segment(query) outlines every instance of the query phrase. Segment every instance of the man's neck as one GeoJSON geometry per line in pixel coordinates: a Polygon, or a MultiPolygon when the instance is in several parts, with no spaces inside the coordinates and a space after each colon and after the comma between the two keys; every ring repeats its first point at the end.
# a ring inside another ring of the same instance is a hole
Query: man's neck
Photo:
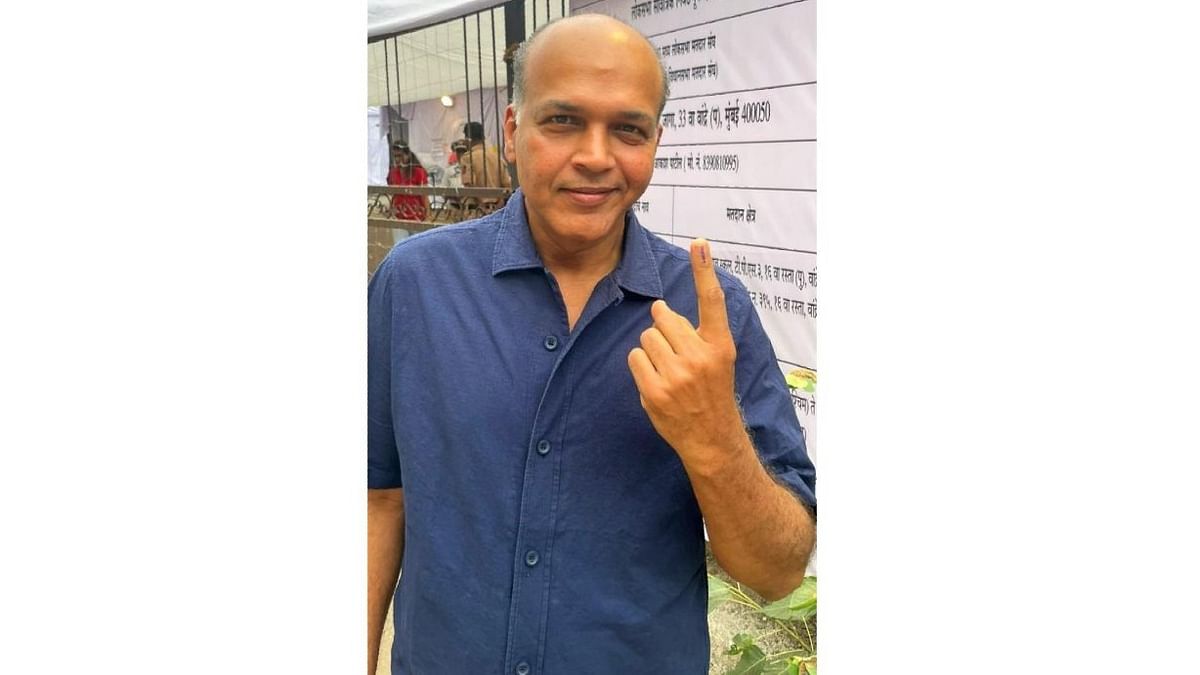
{"type": "Polygon", "coordinates": [[[613,235],[586,247],[578,248],[551,239],[547,233],[531,227],[531,234],[543,263],[555,279],[565,307],[568,330],[573,331],[599,281],[613,271],[620,262],[623,244],[624,227],[614,228],[613,235]]]}

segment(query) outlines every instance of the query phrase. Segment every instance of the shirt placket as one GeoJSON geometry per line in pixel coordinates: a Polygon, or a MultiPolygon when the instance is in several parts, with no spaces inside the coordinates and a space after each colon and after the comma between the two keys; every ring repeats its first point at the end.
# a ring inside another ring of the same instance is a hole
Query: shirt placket
{"type": "Polygon", "coordinates": [[[570,402],[573,376],[569,356],[574,345],[595,316],[619,299],[620,294],[607,278],[606,282],[598,285],[574,332],[568,336],[548,334],[541,337],[541,348],[552,358],[556,358],[536,413],[526,450],[523,487],[513,566],[513,579],[505,673],[516,675],[533,675],[539,671],[544,655],[543,637],[547,618],[558,488],[566,420],[570,402]]]}
{"type": "Polygon", "coordinates": [[[548,334],[541,337],[541,348],[548,358],[556,359],[543,392],[526,448],[523,485],[513,565],[513,581],[505,672],[517,675],[532,675],[541,660],[549,590],[558,479],[565,413],[568,403],[570,374],[567,360],[571,344],[566,336],[548,334]]]}

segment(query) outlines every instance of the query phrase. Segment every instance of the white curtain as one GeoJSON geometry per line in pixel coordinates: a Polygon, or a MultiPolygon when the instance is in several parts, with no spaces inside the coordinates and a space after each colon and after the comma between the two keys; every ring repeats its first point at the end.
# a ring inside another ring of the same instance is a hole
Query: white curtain
{"type": "Polygon", "coordinates": [[[386,180],[389,167],[389,149],[387,135],[388,125],[387,110],[378,106],[368,107],[368,135],[367,139],[368,157],[368,185],[386,185],[386,180]]]}

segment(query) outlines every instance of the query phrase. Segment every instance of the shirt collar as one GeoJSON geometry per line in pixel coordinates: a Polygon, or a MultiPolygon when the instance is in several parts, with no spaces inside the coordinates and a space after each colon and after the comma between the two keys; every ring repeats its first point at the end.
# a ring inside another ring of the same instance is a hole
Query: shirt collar
{"type": "MultiPolygon", "coordinates": [[[[627,211],[625,215],[625,229],[621,259],[612,275],[616,283],[625,290],[648,297],[663,298],[662,282],[651,246],[650,235],[640,224],[633,213],[627,211]]],[[[493,258],[492,272],[494,276],[506,271],[545,267],[535,248],[525,211],[523,190],[518,189],[511,196],[502,211],[493,258]]]]}

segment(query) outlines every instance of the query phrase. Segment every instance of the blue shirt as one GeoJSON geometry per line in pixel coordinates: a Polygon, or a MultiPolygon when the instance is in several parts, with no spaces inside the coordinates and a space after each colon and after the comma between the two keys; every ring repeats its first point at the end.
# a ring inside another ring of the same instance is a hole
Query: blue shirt
{"type": "MultiPolygon", "coordinates": [[[[626,359],[651,321],[649,304],[659,297],[696,324],[698,314],[689,254],[649,233],[628,213],[620,265],[596,286],[574,329],[569,332],[562,294],[535,251],[519,190],[503,209],[484,218],[428,231],[398,243],[372,278],[369,293],[369,488],[403,487],[406,517],[403,566],[394,603],[393,674],[439,675],[449,673],[539,675],[661,673],[705,675],[708,667],[707,588],[701,513],[679,458],[655,431],[641,405],[626,359]]],[[[814,474],[785,381],[746,290],[734,276],[718,268],[737,349],[736,384],[745,419],[764,464],[807,503],[814,506],[814,474]]]]}

